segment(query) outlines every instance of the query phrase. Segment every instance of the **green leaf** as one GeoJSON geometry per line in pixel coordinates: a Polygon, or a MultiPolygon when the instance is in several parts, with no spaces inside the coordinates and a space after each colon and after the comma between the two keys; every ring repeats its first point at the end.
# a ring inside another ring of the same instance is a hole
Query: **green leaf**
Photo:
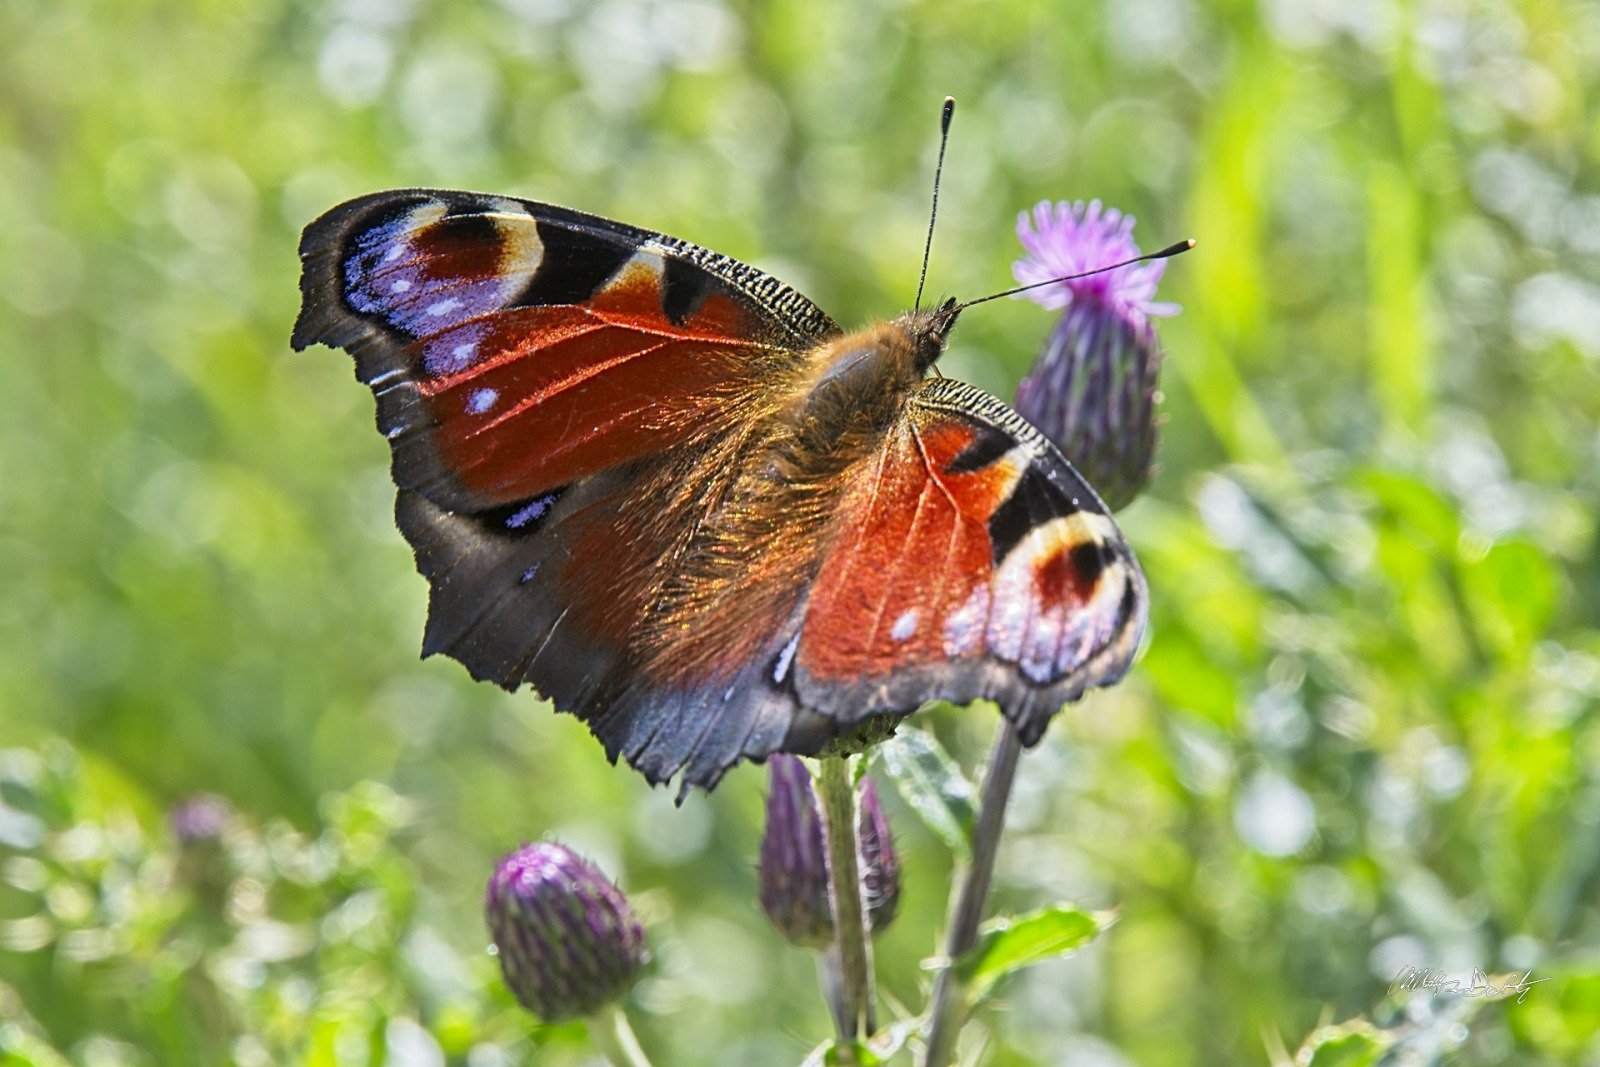
{"type": "Polygon", "coordinates": [[[1377,1029],[1363,1019],[1354,1019],[1342,1024],[1322,1027],[1311,1033],[1295,1057],[1295,1062],[1310,1067],[1371,1067],[1393,1043],[1393,1037],[1377,1029]]]}
{"type": "Polygon", "coordinates": [[[969,999],[975,1004],[988,996],[998,982],[1010,974],[1045,960],[1068,956],[1097,937],[1115,921],[1115,913],[1089,913],[1067,904],[1058,904],[1019,917],[997,919],[985,925],[977,945],[956,962],[956,974],[968,988],[969,999]]]}
{"type": "Polygon", "coordinates": [[[975,789],[932,733],[903,725],[896,734],[877,749],[885,768],[902,797],[932,831],[962,860],[970,860],[971,840],[975,818],[975,789]]]}
{"type": "Polygon", "coordinates": [[[1437,491],[1416,479],[1384,471],[1371,471],[1359,482],[1374,495],[1396,525],[1416,542],[1429,548],[1433,553],[1448,556],[1456,551],[1460,530],[1454,510],[1437,491]]]}
{"type": "Polygon", "coordinates": [[[1527,542],[1513,541],[1493,546],[1482,559],[1462,566],[1463,582],[1467,599],[1478,631],[1486,644],[1506,657],[1521,657],[1543,635],[1556,606],[1559,582],[1557,571],[1542,550],[1527,542]]]}
{"type": "Polygon", "coordinates": [[[802,1063],[801,1067],[879,1067],[886,1061],[871,1049],[866,1043],[859,1040],[849,1041],[829,1040],[815,1048],[802,1063]]]}

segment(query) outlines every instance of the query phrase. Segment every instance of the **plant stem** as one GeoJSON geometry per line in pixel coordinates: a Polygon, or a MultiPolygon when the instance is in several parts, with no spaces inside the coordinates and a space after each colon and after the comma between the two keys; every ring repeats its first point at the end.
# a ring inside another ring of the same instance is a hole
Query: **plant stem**
{"type": "Polygon", "coordinates": [[[653,1067],[639,1042],[621,1006],[615,1006],[612,1012],[609,1028],[603,1015],[592,1018],[589,1025],[590,1038],[600,1049],[606,1062],[618,1067],[653,1067]]]}
{"type": "Polygon", "coordinates": [[[842,992],[842,968],[836,941],[817,953],[816,957],[819,983],[834,1022],[836,1033],[843,1034],[849,1026],[847,1019],[850,1013],[846,1006],[842,992]]]}
{"type": "Polygon", "coordinates": [[[839,962],[844,1011],[839,1012],[840,1038],[853,1041],[863,1030],[870,1036],[873,1026],[870,944],[866,931],[858,861],[858,837],[855,792],[850,758],[830,755],[821,759],[818,792],[822,805],[829,860],[830,898],[839,962]]]}
{"type": "Polygon", "coordinates": [[[972,848],[972,861],[966,873],[949,927],[946,950],[947,966],[939,972],[935,984],[925,1067],[945,1067],[952,1059],[956,1038],[965,1020],[965,990],[954,974],[954,962],[976,944],[978,928],[990,887],[1007,804],[1021,749],[1020,738],[1009,720],[1002,718],[986,771],[972,848]]]}
{"type": "Polygon", "coordinates": [[[626,1015],[620,1007],[615,1012],[614,1023],[615,1031],[619,1044],[629,1060],[629,1067],[653,1067],[632,1029],[626,1015]]]}

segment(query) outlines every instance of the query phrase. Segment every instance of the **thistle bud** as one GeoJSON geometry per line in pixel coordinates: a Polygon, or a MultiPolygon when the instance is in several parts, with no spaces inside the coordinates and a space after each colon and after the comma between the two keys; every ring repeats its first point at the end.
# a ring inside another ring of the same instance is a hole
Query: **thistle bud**
{"type": "Polygon", "coordinates": [[[890,825],[871,778],[862,778],[858,788],[859,855],[867,923],[874,936],[885,930],[895,917],[900,887],[899,859],[894,847],[890,825]]]}
{"type": "MultiPolygon", "coordinates": [[[[1161,353],[1150,317],[1175,314],[1179,307],[1152,301],[1166,262],[1157,259],[1036,289],[1024,295],[1047,307],[1065,309],[1042,351],[1017,391],[1015,408],[1053,442],[1114,511],[1129,504],[1148,483],[1156,441],[1154,408],[1161,353]]],[[[1134,219],[1095,201],[1088,204],[1044,203],[1018,217],[1017,234],[1029,254],[1012,269],[1020,284],[1031,284],[1124,261],[1140,255],[1131,235],[1134,219]]]]}
{"type": "MultiPolygon", "coordinates": [[[[785,938],[801,947],[822,948],[833,940],[834,932],[829,893],[829,870],[822,816],[809,771],[798,757],[780,754],[770,758],[766,832],[762,840],[759,879],[761,905],[772,923],[785,938]]],[[[886,928],[894,917],[899,891],[899,861],[893,846],[888,820],[869,778],[858,785],[858,857],[867,925],[874,935],[886,928]]]]}
{"type": "Polygon", "coordinates": [[[189,796],[174,804],[168,814],[170,825],[179,842],[186,846],[214,842],[222,838],[233,817],[231,805],[223,797],[203,793],[189,796]]]}
{"type": "Polygon", "coordinates": [[[809,771],[798,757],[779,753],[768,759],[769,783],[766,826],[761,845],[758,874],[760,903],[772,924],[787,939],[798,946],[816,948],[824,946],[834,937],[829,897],[829,874],[823,824],[809,771]]]}
{"type": "Polygon", "coordinates": [[[644,931],[622,892],[594,865],[560,844],[549,842],[525,846],[501,860],[488,884],[485,914],[507,985],[523,1006],[547,1022],[561,1022],[591,1014],[631,989],[647,959],[644,931]]]}

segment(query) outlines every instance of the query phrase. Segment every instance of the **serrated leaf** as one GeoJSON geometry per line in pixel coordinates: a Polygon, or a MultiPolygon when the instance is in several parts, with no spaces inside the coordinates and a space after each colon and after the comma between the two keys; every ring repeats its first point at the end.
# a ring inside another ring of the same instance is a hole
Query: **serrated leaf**
{"type": "Polygon", "coordinates": [[[977,945],[956,962],[956,974],[966,986],[972,1004],[983,1000],[1004,977],[1037,963],[1069,955],[1093,940],[1116,920],[1114,913],[1089,913],[1067,904],[1058,904],[1019,917],[996,920],[984,926],[977,945]]]}
{"type": "Polygon", "coordinates": [[[956,763],[931,733],[912,727],[902,726],[894,736],[879,747],[878,752],[889,775],[901,796],[935,834],[964,861],[971,857],[971,837],[975,820],[975,790],[956,763]]]}

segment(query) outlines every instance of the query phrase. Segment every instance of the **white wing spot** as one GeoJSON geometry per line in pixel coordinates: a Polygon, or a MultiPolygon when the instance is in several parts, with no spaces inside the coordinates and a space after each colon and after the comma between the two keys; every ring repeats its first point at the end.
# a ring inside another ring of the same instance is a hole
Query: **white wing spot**
{"type": "Polygon", "coordinates": [[[497,390],[490,388],[483,388],[475,391],[470,395],[467,405],[467,411],[471,414],[477,415],[485,413],[493,407],[498,398],[497,390]]]}
{"type": "Polygon", "coordinates": [[[408,291],[412,288],[412,281],[405,279],[397,279],[391,286],[391,291],[395,293],[404,293],[408,291]]]}
{"type": "Polygon", "coordinates": [[[798,632],[787,644],[781,652],[776,664],[773,676],[774,684],[781,684],[784,680],[788,673],[796,651],[799,639],[798,632]]]}
{"type": "Polygon", "coordinates": [[[448,314],[462,306],[462,300],[455,298],[448,298],[430,305],[424,310],[429,317],[438,317],[448,314]]]}
{"type": "Polygon", "coordinates": [[[891,627],[890,634],[891,638],[899,643],[910,639],[916,632],[919,618],[917,609],[911,609],[900,615],[891,627]]]}

